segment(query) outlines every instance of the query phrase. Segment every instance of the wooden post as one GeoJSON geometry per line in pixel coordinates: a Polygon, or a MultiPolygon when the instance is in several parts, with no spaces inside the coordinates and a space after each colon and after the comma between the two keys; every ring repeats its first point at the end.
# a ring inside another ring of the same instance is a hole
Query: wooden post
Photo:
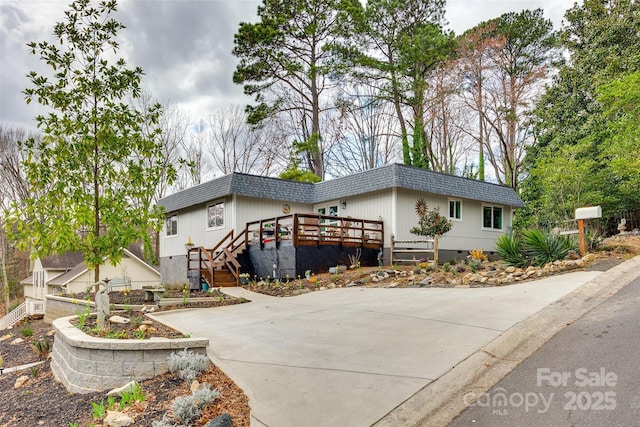
{"type": "Polygon", "coordinates": [[[585,257],[586,253],[586,246],[584,228],[584,222],[583,218],[578,220],[579,242],[579,248],[581,256],[585,257]]]}
{"type": "Polygon", "coordinates": [[[394,263],[395,242],[395,238],[394,234],[391,234],[390,247],[390,265],[393,265],[394,263]]]}

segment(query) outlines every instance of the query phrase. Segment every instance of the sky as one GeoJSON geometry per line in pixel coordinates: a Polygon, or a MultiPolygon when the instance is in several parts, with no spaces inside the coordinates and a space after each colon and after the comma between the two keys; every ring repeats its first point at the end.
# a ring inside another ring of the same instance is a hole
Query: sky
{"type": "MultiPolygon", "coordinates": [[[[232,83],[232,75],[237,62],[231,53],[233,46],[233,37],[241,22],[255,22],[257,18],[257,6],[262,2],[257,0],[120,0],[116,19],[128,27],[119,33],[121,47],[117,55],[124,58],[130,68],[140,66],[145,71],[141,85],[159,102],[173,104],[189,115],[194,122],[209,115],[217,109],[234,104],[246,105],[251,99],[242,94],[242,86],[232,83]]],[[[26,44],[30,42],[53,41],[52,33],[55,23],[64,21],[64,14],[72,0],[0,0],[0,125],[36,130],[35,116],[43,111],[37,103],[25,104],[23,92],[30,84],[26,76],[32,70],[42,73],[50,73],[50,68],[29,52],[26,44]]],[[[574,5],[574,0],[448,0],[446,17],[449,24],[448,28],[459,34],[479,23],[507,12],[542,8],[546,17],[552,20],[556,28],[560,27],[565,11],[574,5]]]]}

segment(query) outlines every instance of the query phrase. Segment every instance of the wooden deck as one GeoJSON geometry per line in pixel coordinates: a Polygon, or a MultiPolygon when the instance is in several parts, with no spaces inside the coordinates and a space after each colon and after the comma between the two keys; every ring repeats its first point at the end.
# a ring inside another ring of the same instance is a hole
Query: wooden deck
{"type": "Polygon", "coordinates": [[[384,239],[383,222],[361,219],[313,214],[293,214],[246,223],[245,229],[236,235],[232,230],[212,248],[194,247],[187,252],[187,273],[198,272],[212,286],[237,286],[239,282],[240,265],[237,258],[249,245],[260,245],[260,248],[273,244],[277,247],[283,242],[291,242],[294,248],[316,246],[337,246],[374,249],[378,250],[383,247],[384,239]]]}
{"type": "Polygon", "coordinates": [[[292,241],[295,247],[311,245],[319,246],[330,245],[339,245],[351,247],[365,247],[378,249],[384,245],[384,233],[383,222],[379,221],[313,214],[293,214],[248,223],[245,231],[247,244],[252,245],[258,244],[262,245],[273,242],[277,244],[283,241],[292,241]]]}

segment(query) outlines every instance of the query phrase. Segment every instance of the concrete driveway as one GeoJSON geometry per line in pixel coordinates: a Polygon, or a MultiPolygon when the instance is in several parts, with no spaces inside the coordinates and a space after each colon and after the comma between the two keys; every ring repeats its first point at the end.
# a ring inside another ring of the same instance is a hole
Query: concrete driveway
{"type": "Polygon", "coordinates": [[[510,286],[472,289],[409,288],[405,289],[347,288],[316,292],[289,298],[274,298],[250,293],[240,288],[231,288],[227,292],[253,300],[249,303],[218,308],[170,311],[156,314],[156,318],[185,333],[210,338],[209,357],[248,394],[252,411],[252,425],[274,427],[301,426],[371,426],[425,386],[445,373],[511,327],[578,288],[601,273],[581,271],[510,286]]]}

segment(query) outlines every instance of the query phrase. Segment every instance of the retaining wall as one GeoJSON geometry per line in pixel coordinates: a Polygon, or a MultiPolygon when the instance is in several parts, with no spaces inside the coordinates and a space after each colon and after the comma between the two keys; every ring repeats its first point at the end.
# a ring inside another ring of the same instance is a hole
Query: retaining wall
{"type": "MultiPolygon", "coordinates": [[[[48,295],[46,297],[44,321],[51,324],[54,320],[63,317],[65,317],[82,314],[88,306],[90,312],[95,312],[95,302],[72,298],[48,295]]],[[[117,304],[110,304],[111,312],[131,310],[138,310],[142,309],[143,305],[117,304]]],[[[149,302],[149,306],[155,304],[154,302],[149,302]]],[[[163,305],[169,305],[168,302],[163,305]]]]}
{"type": "Polygon", "coordinates": [[[209,341],[205,338],[185,338],[177,339],[153,338],[141,340],[125,339],[106,339],[89,336],[69,322],[77,316],[69,316],[54,320],[53,324],[56,334],[52,352],[51,367],[55,376],[66,388],[69,392],[82,394],[113,389],[124,385],[133,380],[141,381],[168,372],[167,358],[171,353],[186,349],[205,355],[209,341]]]}

